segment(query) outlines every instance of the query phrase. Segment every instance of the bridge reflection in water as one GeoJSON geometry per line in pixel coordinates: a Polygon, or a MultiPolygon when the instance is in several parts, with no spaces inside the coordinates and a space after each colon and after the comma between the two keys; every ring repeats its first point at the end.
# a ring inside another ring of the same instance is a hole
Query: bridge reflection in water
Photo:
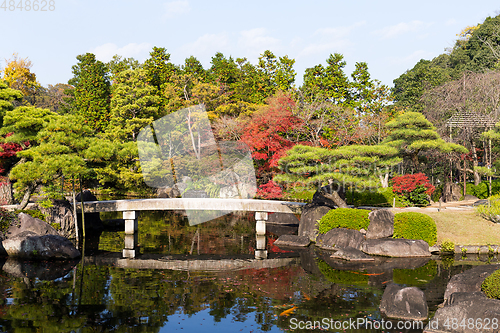
{"type": "MultiPolygon", "coordinates": [[[[125,237],[124,248],[122,252],[124,258],[137,258],[139,255],[138,237],[139,227],[138,220],[140,211],[176,210],[197,211],[201,213],[213,211],[222,211],[226,213],[238,211],[251,211],[255,212],[256,227],[256,242],[255,259],[267,259],[268,255],[266,248],[266,222],[268,219],[268,213],[272,212],[283,213],[300,213],[304,203],[249,199],[193,198],[167,198],[165,199],[145,199],[123,200],[96,201],[84,202],[83,207],[84,213],[109,212],[123,212],[123,218],[125,221],[125,237]]],[[[78,209],[81,210],[81,204],[78,202],[78,209]]]]}

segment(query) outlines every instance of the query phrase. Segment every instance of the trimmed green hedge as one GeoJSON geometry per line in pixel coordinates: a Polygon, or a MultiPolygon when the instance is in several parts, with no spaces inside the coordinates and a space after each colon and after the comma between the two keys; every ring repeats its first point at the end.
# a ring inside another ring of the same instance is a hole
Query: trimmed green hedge
{"type": "Polygon", "coordinates": [[[318,221],[318,225],[319,233],[323,234],[334,228],[345,228],[358,230],[363,229],[367,230],[370,221],[368,217],[369,212],[368,210],[348,208],[339,208],[331,210],[326,214],[318,221]]]}
{"type": "MultiPolygon", "coordinates": [[[[467,184],[466,189],[466,194],[473,195],[479,198],[480,199],[484,199],[488,198],[488,193],[489,183],[488,181],[484,181],[479,184],[480,185],[475,186],[474,184],[470,183],[467,184]]],[[[500,192],[500,180],[493,180],[492,183],[491,193],[492,195],[499,194],[500,192]]]]}
{"type": "Polygon", "coordinates": [[[482,291],[486,294],[487,297],[494,299],[500,299],[500,270],[498,270],[494,272],[484,280],[481,286],[482,291]]]}
{"type": "Polygon", "coordinates": [[[415,212],[404,212],[395,214],[394,225],[394,231],[393,238],[418,239],[426,241],[431,246],[435,244],[437,240],[437,228],[433,219],[426,214],[415,212]]]}
{"type": "Polygon", "coordinates": [[[346,193],[346,203],[350,205],[359,206],[367,206],[388,207],[392,207],[394,198],[396,197],[396,206],[401,207],[403,206],[400,201],[396,194],[393,191],[391,186],[387,188],[379,188],[375,191],[365,191],[361,192],[348,190],[346,193]]]}

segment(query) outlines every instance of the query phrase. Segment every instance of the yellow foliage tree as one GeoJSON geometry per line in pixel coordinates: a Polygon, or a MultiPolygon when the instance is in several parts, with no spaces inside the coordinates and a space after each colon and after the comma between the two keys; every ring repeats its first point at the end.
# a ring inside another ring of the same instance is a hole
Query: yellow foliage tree
{"type": "Polygon", "coordinates": [[[36,74],[31,72],[32,62],[27,58],[20,58],[17,53],[14,53],[12,59],[6,59],[6,66],[2,72],[4,81],[7,83],[10,88],[18,90],[22,92],[24,96],[24,104],[28,104],[35,105],[36,94],[40,91],[41,87],[40,83],[36,79],[36,74]]]}

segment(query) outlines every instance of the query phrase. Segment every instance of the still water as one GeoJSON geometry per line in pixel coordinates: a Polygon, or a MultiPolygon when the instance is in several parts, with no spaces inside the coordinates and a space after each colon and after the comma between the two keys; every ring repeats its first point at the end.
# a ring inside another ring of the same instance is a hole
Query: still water
{"type": "MultiPolygon", "coordinates": [[[[123,246],[124,236],[123,231],[105,231],[100,235],[98,243],[89,242],[83,260],[64,262],[20,262],[6,259],[0,260],[0,294],[0,332],[243,332],[384,332],[384,330],[356,328],[334,329],[334,323],[353,322],[379,322],[389,320],[381,315],[379,307],[385,286],[390,282],[418,287],[424,291],[432,315],[442,301],[447,282],[452,276],[468,269],[481,261],[428,260],[424,259],[379,259],[376,264],[362,265],[336,261],[329,258],[329,253],[311,249],[296,251],[278,248],[272,244],[279,233],[294,232],[287,226],[270,226],[267,240],[268,260],[254,260],[255,236],[252,214],[225,217],[196,227],[189,227],[181,214],[161,212],[141,215],[139,221],[141,258],[129,261],[121,259],[120,252],[123,246]],[[204,270],[191,269],[203,264],[204,270]]],[[[421,332],[421,329],[401,329],[388,332],[421,332]]],[[[101,216],[106,219],[119,217],[110,214],[101,216]]]]}

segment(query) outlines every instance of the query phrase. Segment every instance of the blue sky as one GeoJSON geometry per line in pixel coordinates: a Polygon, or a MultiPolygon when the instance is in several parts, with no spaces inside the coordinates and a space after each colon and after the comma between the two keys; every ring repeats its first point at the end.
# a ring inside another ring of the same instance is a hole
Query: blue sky
{"type": "MultiPolygon", "coordinates": [[[[421,59],[432,59],[453,45],[457,34],[466,26],[483,22],[486,17],[500,14],[499,0],[454,1],[434,0],[407,1],[365,0],[338,1],[318,0],[299,1],[263,0],[243,1],[163,0],[52,0],[52,11],[8,10],[9,2],[18,4],[20,0],[6,1],[7,9],[0,8],[0,68],[5,67],[5,59],[10,59],[15,51],[22,58],[28,57],[33,63],[32,70],[43,85],[65,83],[72,77],[71,68],[77,62],[76,56],[90,51],[103,61],[109,61],[114,54],[135,58],[142,62],[147,58],[153,46],[165,47],[171,55],[171,62],[181,65],[186,57],[193,55],[207,68],[216,51],[235,58],[245,57],[255,65],[260,54],[269,49],[277,56],[287,55],[295,60],[296,82],[300,86],[305,68],[325,63],[331,53],[342,53],[347,63],[345,70],[350,76],[356,62],[367,62],[371,77],[391,86],[393,80],[412,67],[421,59]]],[[[44,0],[39,0],[40,7],[44,0]]]]}

